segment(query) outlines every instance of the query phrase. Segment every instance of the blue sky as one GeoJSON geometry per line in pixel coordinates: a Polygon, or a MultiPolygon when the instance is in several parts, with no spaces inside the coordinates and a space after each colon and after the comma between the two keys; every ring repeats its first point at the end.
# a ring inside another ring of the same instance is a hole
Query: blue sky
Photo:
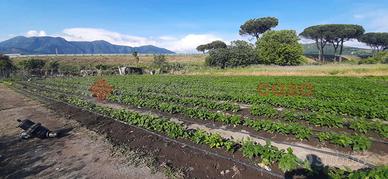
{"type": "MultiPolygon", "coordinates": [[[[124,1],[106,0],[0,0],[0,20],[3,24],[0,33],[0,41],[19,35],[34,36],[60,36],[70,40],[96,40],[101,39],[117,44],[135,46],[149,44],[165,47],[177,51],[190,51],[198,44],[217,39],[228,41],[239,39],[249,40],[249,37],[242,37],[238,35],[239,26],[250,18],[269,16],[276,16],[279,20],[279,26],[275,29],[293,29],[299,32],[311,25],[330,23],[353,23],[363,25],[367,31],[388,31],[388,0],[268,0],[264,1],[254,0],[206,0],[128,0],[124,1]]],[[[355,42],[351,42],[350,45],[360,45],[355,42]]]]}

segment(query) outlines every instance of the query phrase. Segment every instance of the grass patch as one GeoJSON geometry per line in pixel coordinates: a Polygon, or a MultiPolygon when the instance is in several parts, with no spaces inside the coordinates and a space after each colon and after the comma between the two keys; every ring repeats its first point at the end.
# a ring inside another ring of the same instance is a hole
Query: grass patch
{"type": "Polygon", "coordinates": [[[388,64],[372,64],[368,65],[346,64],[326,64],[324,65],[313,65],[291,66],[260,65],[256,65],[245,67],[232,68],[222,69],[212,68],[206,67],[194,69],[189,70],[186,74],[193,75],[208,75],[231,76],[388,76],[388,64]]]}

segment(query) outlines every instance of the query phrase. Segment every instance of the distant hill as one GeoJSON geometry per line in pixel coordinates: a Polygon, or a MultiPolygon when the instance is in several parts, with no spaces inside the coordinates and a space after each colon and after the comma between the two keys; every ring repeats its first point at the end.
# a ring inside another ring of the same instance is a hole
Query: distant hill
{"type": "MultiPolygon", "coordinates": [[[[362,57],[364,56],[368,56],[372,54],[372,51],[369,49],[365,49],[361,48],[344,46],[342,55],[353,55],[362,57]]],[[[304,54],[307,55],[314,55],[318,54],[318,50],[315,43],[311,43],[313,44],[302,44],[304,50],[304,54]]],[[[334,49],[332,45],[331,44],[327,44],[324,49],[325,55],[333,55],[334,53],[334,49]]]]}
{"type": "Polygon", "coordinates": [[[116,45],[110,43],[102,40],[89,42],[87,41],[68,41],[63,38],[59,37],[30,37],[18,36],[5,41],[0,42],[0,53],[13,54],[11,53],[27,54],[61,54],[126,54],[131,53],[135,51],[139,53],[146,54],[174,54],[175,52],[162,48],[150,45],[135,47],[116,45]]]}

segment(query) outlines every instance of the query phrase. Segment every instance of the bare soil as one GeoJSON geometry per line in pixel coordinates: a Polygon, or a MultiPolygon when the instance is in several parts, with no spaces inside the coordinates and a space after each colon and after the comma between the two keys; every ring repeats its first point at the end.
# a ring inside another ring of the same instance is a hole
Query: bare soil
{"type": "Polygon", "coordinates": [[[29,99],[1,85],[0,86],[0,170],[0,178],[120,178],[143,179],[166,178],[163,173],[158,172],[153,174],[150,168],[143,166],[136,167],[129,164],[125,157],[120,154],[113,155],[111,144],[106,141],[104,137],[82,127],[77,122],[60,117],[55,111],[48,110],[41,103],[29,99]],[[28,118],[36,122],[39,122],[50,129],[72,129],[67,135],[57,139],[38,139],[20,140],[19,135],[22,130],[17,128],[18,122],[15,120],[28,118]]]}

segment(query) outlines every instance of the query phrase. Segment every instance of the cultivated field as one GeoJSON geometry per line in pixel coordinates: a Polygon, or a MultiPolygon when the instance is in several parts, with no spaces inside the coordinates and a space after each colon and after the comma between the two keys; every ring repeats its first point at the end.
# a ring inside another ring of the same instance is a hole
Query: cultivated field
{"type": "MultiPolygon", "coordinates": [[[[218,177],[222,176],[231,177],[236,175],[242,178],[256,178],[260,172],[262,177],[279,177],[303,174],[324,177],[328,176],[345,178],[349,176],[361,176],[368,173],[360,171],[352,173],[339,169],[357,170],[363,168],[387,165],[388,109],[388,77],[312,77],[221,76],[215,75],[173,76],[169,75],[119,76],[108,76],[104,77],[113,88],[113,92],[103,101],[96,100],[88,89],[101,77],[72,78],[55,78],[25,82],[17,82],[12,85],[21,92],[42,99],[66,103],[57,109],[62,111],[66,104],[106,117],[95,121],[83,121],[86,126],[104,126],[111,118],[131,126],[121,126],[110,129],[107,133],[109,137],[139,149],[155,153],[160,163],[168,163],[174,167],[191,168],[185,173],[190,177],[218,177]],[[132,130],[143,130],[147,135],[140,136],[132,130]],[[309,167],[307,162],[318,162],[322,164],[309,167]],[[149,136],[148,141],[143,138],[149,136]]],[[[382,175],[387,171],[386,166],[373,169],[374,175],[382,175]]],[[[227,70],[222,75],[232,72],[227,70]]],[[[304,67],[293,67],[299,70],[304,67]]]]}

